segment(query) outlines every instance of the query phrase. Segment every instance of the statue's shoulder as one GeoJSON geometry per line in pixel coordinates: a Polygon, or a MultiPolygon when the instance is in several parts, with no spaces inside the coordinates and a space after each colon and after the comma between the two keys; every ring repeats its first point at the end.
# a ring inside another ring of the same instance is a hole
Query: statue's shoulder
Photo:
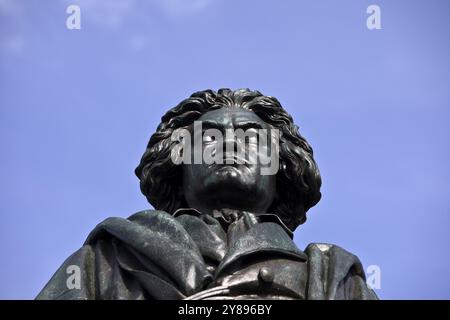
{"type": "Polygon", "coordinates": [[[95,227],[89,234],[84,244],[91,244],[102,238],[106,235],[111,234],[117,235],[120,234],[124,234],[131,230],[136,230],[136,228],[153,225],[164,222],[167,224],[174,223],[173,217],[167,212],[159,210],[142,210],[131,215],[127,218],[121,217],[109,217],[98,224],[95,227]]]}
{"type": "Polygon", "coordinates": [[[329,254],[333,252],[338,252],[347,254],[351,255],[352,254],[348,251],[337,245],[329,243],[311,243],[306,247],[305,252],[320,252],[324,254],[329,254]]]}
{"type": "Polygon", "coordinates": [[[308,299],[377,299],[376,293],[367,286],[365,273],[362,264],[357,256],[336,245],[327,243],[310,243],[304,251],[308,257],[309,283],[308,299]]]}
{"type": "Polygon", "coordinates": [[[341,247],[337,245],[328,243],[311,243],[306,247],[305,252],[311,260],[317,259],[322,260],[326,258],[329,263],[335,263],[340,262],[340,265],[343,261],[347,262],[344,264],[355,267],[360,271],[359,269],[362,269],[361,263],[358,257],[352,253],[341,247]]]}
{"type": "Polygon", "coordinates": [[[164,211],[160,210],[147,209],[149,210],[145,210],[139,211],[131,215],[127,218],[127,220],[132,221],[140,221],[148,219],[159,218],[166,218],[166,219],[171,217],[173,216],[168,213],[164,211]]]}

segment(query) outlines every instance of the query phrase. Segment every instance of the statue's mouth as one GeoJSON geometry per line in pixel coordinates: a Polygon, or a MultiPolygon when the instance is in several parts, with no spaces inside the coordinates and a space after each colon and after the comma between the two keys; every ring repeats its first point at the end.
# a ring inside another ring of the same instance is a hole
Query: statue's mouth
{"type": "Polygon", "coordinates": [[[229,164],[223,163],[225,164],[216,164],[216,169],[214,170],[218,173],[226,173],[230,175],[232,177],[239,177],[243,174],[247,174],[250,173],[250,169],[247,165],[243,164],[233,163],[234,164],[229,164]]]}
{"type": "Polygon", "coordinates": [[[246,159],[241,157],[235,156],[231,156],[233,157],[224,157],[223,160],[224,163],[222,164],[227,164],[231,165],[238,164],[247,164],[250,162],[246,159]]]}

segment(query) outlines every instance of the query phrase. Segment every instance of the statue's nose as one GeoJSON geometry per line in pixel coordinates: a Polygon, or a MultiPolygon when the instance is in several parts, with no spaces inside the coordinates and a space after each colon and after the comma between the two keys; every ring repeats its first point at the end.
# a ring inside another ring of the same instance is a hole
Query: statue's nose
{"type": "Polygon", "coordinates": [[[226,134],[224,138],[224,144],[225,156],[226,158],[230,157],[234,157],[238,151],[238,142],[234,134],[226,134]]]}

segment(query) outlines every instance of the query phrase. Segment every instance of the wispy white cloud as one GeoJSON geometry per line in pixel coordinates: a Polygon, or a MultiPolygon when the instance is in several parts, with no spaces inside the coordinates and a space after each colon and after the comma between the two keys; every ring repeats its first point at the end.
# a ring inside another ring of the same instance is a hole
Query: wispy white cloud
{"type": "Polygon", "coordinates": [[[23,22],[23,4],[21,1],[13,0],[0,0],[0,52],[15,56],[22,56],[25,51],[25,37],[21,31],[23,22]]]}
{"type": "MultiPolygon", "coordinates": [[[[117,29],[123,26],[127,21],[135,16],[140,17],[145,16],[146,12],[159,14],[158,12],[169,19],[178,19],[186,16],[198,14],[202,12],[216,0],[150,0],[146,1],[132,0],[64,0],[59,3],[63,9],[70,5],[74,4],[80,6],[82,24],[85,19],[91,23],[104,28],[111,29],[117,29]]],[[[0,0],[0,15],[8,18],[9,23],[13,27],[7,33],[0,30],[0,50],[15,55],[22,55],[26,47],[26,38],[23,32],[23,25],[27,23],[26,15],[28,11],[26,10],[27,0],[0,0]]],[[[140,51],[147,47],[150,39],[148,34],[139,32],[129,37],[129,44],[132,51],[140,51]]],[[[62,10],[60,14],[65,15],[65,10],[62,10]]]]}
{"type": "MultiPolygon", "coordinates": [[[[210,5],[214,0],[150,0],[146,1],[130,0],[63,0],[66,6],[73,4],[79,5],[81,12],[81,20],[87,19],[91,23],[104,28],[113,29],[117,29],[126,24],[128,19],[132,19],[134,15],[138,17],[145,16],[146,12],[151,13],[161,14],[170,19],[178,19],[183,17],[200,13],[210,5]]],[[[131,50],[136,51],[141,51],[147,47],[150,40],[150,35],[139,32],[129,37],[129,45],[131,50]]]]}
{"type": "MultiPolygon", "coordinates": [[[[166,16],[170,18],[179,18],[188,15],[196,14],[202,11],[211,4],[214,0],[151,0],[147,1],[127,0],[64,0],[66,5],[75,4],[80,6],[82,19],[85,18],[98,25],[113,28],[120,27],[125,20],[131,17],[134,13],[158,10],[166,16]]],[[[0,0],[1,1],[12,1],[10,0],[0,0]]]]}
{"type": "Polygon", "coordinates": [[[198,13],[202,11],[209,6],[212,2],[212,0],[155,0],[154,3],[159,7],[160,7],[165,14],[170,17],[175,18],[198,13]]]}
{"type": "Polygon", "coordinates": [[[5,14],[11,15],[16,14],[20,11],[20,2],[16,0],[0,0],[0,13],[5,14]]]}
{"type": "Polygon", "coordinates": [[[115,28],[121,26],[124,20],[131,14],[132,14],[136,6],[136,0],[65,0],[66,5],[75,4],[79,6],[81,10],[81,15],[82,19],[87,19],[98,25],[111,28],[115,28]]]}

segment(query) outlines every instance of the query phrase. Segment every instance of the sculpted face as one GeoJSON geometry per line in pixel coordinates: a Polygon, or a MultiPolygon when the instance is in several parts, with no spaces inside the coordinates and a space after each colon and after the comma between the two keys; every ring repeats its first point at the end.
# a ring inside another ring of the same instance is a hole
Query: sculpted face
{"type": "Polygon", "coordinates": [[[198,119],[202,124],[202,151],[211,150],[215,156],[223,158],[223,164],[213,163],[209,164],[204,161],[200,164],[183,164],[183,192],[189,206],[202,212],[209,213],[216,209],[235,209],[249,211],[255,213],[266,213],[273,201],[276,189],[276,174],[262,175],[260,170],[264,165],[259,161],[247,161],[241,157],[237,151],[239,141],[235,134],[227,136],[226,132],[231,132],[240,129],[250,134],[242,145],[247,160],[251,159],[252,154],[259,159],[266,156],[270,153],[270,138],[264,148],[257,148],[260,137],[257,133],[261,129],[270,130],[270,126],[258,117],[254,112],[239,108],[223,108],[207,112],[198,119]],[[221,132],[224,139],[218,139],[214,136],[214,132],[221,132]],[[254,154],[249,150],[255,150],[254,154]]]}

